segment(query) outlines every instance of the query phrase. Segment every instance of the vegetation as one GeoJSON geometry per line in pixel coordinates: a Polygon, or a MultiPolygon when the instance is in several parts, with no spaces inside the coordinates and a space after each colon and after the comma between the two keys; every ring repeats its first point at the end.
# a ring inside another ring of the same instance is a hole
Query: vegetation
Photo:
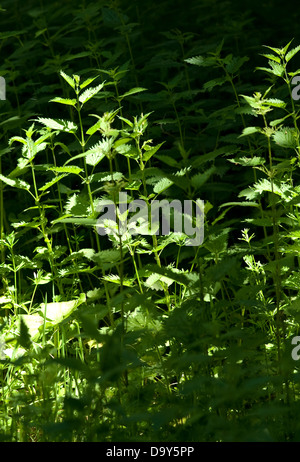
{"type": "Polygon", "coordinates": [[[154,6],[148,2],[103,1],[56,2],[4,0],[1,5],[1,74],[6,80],[6,101],[1,101],[0,168],[0,341],[0,440],[16,442],[41,441],[97,442],[132,441],[220,442],[225,441],[299,441],[300,379],[299,361],[292,356],[293,340],[300,330],[299,257],[300,152],[299,109],[292,78],[300,74],[298,65],[300,47],[289,35],[294,27],[284,21],[279,5],[270,22],[260,2],[246,2],[242,16],[234,2],[192,1],[188,10],[179,2],[162,1],[154,6]],[[172,232],[168,235],[142,235],[138,221],[133,226],[137,234],[112,232],[104,236],[97,232],[97,219],[108,200],[116,204],[118,222],[124,218],[118,199],[119,192],[127,192],[130,201],[141,199],[150,206],[152,200],[204,200],[204,242],[199,246],[188,246],[185,233],[172,232]],[[280,43],[274,43],[273,29],[278,23],[281,34],[280,43]]]}

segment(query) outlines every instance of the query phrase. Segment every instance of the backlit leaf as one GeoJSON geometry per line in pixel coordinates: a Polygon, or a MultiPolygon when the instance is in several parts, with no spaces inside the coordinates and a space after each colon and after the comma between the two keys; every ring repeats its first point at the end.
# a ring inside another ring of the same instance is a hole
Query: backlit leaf
{"type": "Polygon", "coordinates": [[[72,99],[56,97],[52,99],[51,98],[50,102],[54,102],[66,105],[70,105],[74,107],[76,106],[76,99],[72,99]]]}
{"type": "Polygon", "coordinates": [[[46,318],[46,325],[48,324],[55,325],[61,322],[68,317],[82,304],[86,301],[86,296],[82,293],[78,299],[62,302],[44,303],[40,304],[42,316],[46,318]]]}
{"type": "Polygon", "coordinates": [[[79,97],[79,101],[83,104],[84,104],[90,99],[94,96],[103,88],[104,84],[104,82],[100,84],[97,87],[89,88],[82,93],[79,97]]]}

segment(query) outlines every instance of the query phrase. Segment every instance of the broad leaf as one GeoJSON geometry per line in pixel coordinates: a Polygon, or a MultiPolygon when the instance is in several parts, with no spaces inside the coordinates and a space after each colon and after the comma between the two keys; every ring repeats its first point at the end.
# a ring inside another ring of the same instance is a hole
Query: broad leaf
{"type": "Polygon", "coordinates": [[[66,173],[55,177],[50,181],[46,183],[46,184],[39,188],[39,190],[44,191],[45,191],[51,187],[59,181],[66,176],[68,175],[66,173]]]}
{"type": "Polygon", "coordinates": [[[75,82],[73,78],[67,75],[64,71],[60,70],[60,74],[69,85],[74,89],[75,89],[75,82]]]}
{"type": "Polygon", "coordinates": [[[243,129],[242,134],[238,137],[242,137],[245,136],[259,132],[261,133],[262,131],[262,129],[258,127],[247,127],[243,129]]]}
{"type": "Polygon", "coordinates": [[[80,101],[82,105],[84,104],[90,99],[94,96],[103,88],[104,84],[104,82],[102,83],[96,87],[89,88],[82,93],[79,97],[79,101],[80,101]]]}
{"type": "Polygon", "coordinates": [[[276,144],[285,148],[296,148],[297,146],[297,134],[295,129],[293,128],[287,127],[283,127],[282,129],[276,132],[272,135],[272,137],[276,144]]]}
{"type": "Polygon", "coordinates": [[[146,162],[157,152],[164,143],[163,141],[162,143],[161,143],[157,145],[152,148],[149,148],[149,146],[145,147],[145,152],[143,154],[143,161],[146,162]]]}
{"type": "Polygon", "coordinates": [[[160,194],[161,193],[170,187],[174,182],[170,180],[167,178],[162,178],[161,180],[156,183],[154,187],[154,191],[156,194],[160,194]]]}
{"type": "Polygon", "coordinates": [[[120,100],[124,98],[133,94],[134,94],[145,91],[148,89],[141,87],[136,87],[134,88],[133,88],[125,93],[121,95],[120,95],[118,99],[120,99],[120,100]]]}
{"type": "Polygon", "coordinates": [[[50,102],[54,102],[66,105],[70,105],[74,107],[76,106],[76,99],[72,99],[56,97],[52,99],[51,98],[50,102]]]}
{"type": "Polygon", "coordinates": [[[83,169],[79,167],[75,166],[63,166],[61,167],[52,167],[48,170],[51,170],[56,173],[66,173],[66,174],[70,173],[78,175],[83,171],[83,169]]]}
{"type": "Polygon", "coordinates": [[[40,118],[40,117],[36,120],[40,123],[41,123],[47,127],[52,128],[50,129],[57,130],[67,132],[75,132],[78,128],[73,122],[61,119],[40,118]]]}
{"type": "Polygon", "coordinates": [[[81,293],[79,298],[75,300],[68,301],[62,302],[56,302],[44,304],[45,303],[40,304],[42,316],[46,318],[46,326],[49,325],[55,326],[54,325],[58,324],[68,317],[82,304],[86,301],[86,297],[84,293],[81,293]]]}
{"type": "Polygon", "coordinates": [[[14,179],[3,176],[5,175],[0,174],[0,181],[1,181],[10,186],[15,188],[28,190],[30,189],[30,185],[26,182],[22,180],[18,179],[14,179]]]}
{"type": "Polygon", "coordinates": [[[20,321],[21,323],[21,319],[26,325],[30,336],[33,341],[37,340],[40,336],[40,327],[43,326],[44,322],[44,318],[43,317],[36,314],[34,315],[21,315],[20,317],[20,321]]]}

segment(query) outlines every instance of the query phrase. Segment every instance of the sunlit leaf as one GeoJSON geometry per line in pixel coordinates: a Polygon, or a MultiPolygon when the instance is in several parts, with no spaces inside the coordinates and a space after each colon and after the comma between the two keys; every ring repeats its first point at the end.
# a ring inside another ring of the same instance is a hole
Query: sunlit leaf
{"type": "Polygon", "coordinates": [[[78,299],[62,302],[44,303],[40,304],[42,316],[46,318],[47,324],[55,325],[61,322],[68,317],[81,305],[86,301],[86,296],[82,293],[78,299]]]}

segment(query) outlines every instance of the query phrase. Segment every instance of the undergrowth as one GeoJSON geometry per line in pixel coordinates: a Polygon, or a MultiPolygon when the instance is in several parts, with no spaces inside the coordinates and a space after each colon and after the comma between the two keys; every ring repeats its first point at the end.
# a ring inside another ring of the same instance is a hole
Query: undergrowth
{"type": "MultiPolygon", "coordinates": [[[[255,83],[247,81],[249,57],[239,55],[237,38],[250,21],[232,22],[234,46],[229,36],[214,43],[214,29],[203,45],[195,31],[161,30],[159,40],[150,45],[140,26],[147,16],[140,6],[128,10],[119,2],[84,3],[76,7],[69,1],[67,6],[29,2],[25,9],[31,20],[26,26],[17,7],[0,36],[2,49],[6,57],[0,71],[9,83],[7,101],[3,101],[0,161],[0,250],[1,254],[0,339],[0,440],[10,441],[300,441],[300,429],[297,417],[300,396],[298,363],[292,357],[292,340],[299,332],[299,211],[299,105],[293,98],[292,80],[300,71],[294,66],[300,46],[266,47],[261,56],[268,64],[256,68],[255,83]],[[108,201],[116,206],[119,222],[123,219],[118,196],[125,191],[130,202],[142,199],[149,207],[152,200],[204,199],[204,242],[199,246],[188,246],[185,233],[143,234],[138,221],[132,225],[135,232],[100,234],[98,218],[108,201]],[[30,57],[33,67],[27,70],[23,60],[30,57]],[[65,16],[71,13],[72,20],[65,24],[65,16]],[[14,20],[20,30],[10,29],[14,20]]],[[[167,11],[165,2],[160,3],[161,15],[167,11]]],[[[213,1],[212,18],[219,6],[213,1]]],[[[203,12],[205,2],[196,9],[203,12]]]]}

